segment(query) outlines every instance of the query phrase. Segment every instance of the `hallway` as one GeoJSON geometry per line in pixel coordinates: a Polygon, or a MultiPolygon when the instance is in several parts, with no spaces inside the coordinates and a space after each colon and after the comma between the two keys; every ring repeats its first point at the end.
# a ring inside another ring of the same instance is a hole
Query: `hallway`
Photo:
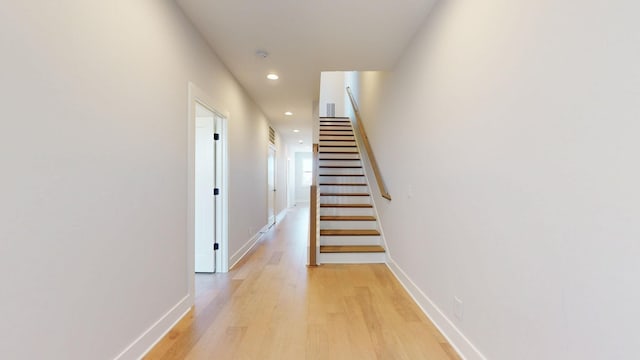
{"type": "Polygon", "coordinates": [[[289,209],[283,221],[272,228],[245,259],[228,273],[210,275],[200,274],[196,275],[196,290],[195,309],[188,315],[147,355],[146,359],[433,359],[459,359],[455,352],[414,303],[384,264],[360,265],[325,265],[315,268],[306,268],[306,245],[308,234],[308,208],[289,209]]]}

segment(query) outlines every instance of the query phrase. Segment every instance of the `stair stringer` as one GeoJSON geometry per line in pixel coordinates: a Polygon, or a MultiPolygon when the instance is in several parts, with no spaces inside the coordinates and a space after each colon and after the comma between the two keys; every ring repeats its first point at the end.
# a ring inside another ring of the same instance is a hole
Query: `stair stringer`
{"type": "Polygon", "coordinates": [[[378,230],[380,234],[380,241],[385,250],[385,263],[389,263],[391,256],[390,249],[387,242],[380,215],[378,211],[378,206],[377,202],[382,201],[389,201],[379,196],[374,196],[374,187],[379,195],[379,189],[378,184],[374,175],[370,160],[366,151],[364,151],[362,136],[356,122],[354,120],[354,116],[349,117],[352,127],[354,136],[356,141],[356,145],[360,155],[366,182],[368,184],[371,197],[370,201],[373,206],[373,211],[376,218],[378,230]]]}

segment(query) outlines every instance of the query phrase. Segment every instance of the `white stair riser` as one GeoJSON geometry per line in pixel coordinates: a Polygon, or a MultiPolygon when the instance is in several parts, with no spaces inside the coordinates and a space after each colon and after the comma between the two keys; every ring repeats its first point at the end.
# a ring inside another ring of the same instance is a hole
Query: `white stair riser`
{"type": "Polygon", "coordinates": [[[323,152],[336,153],[336,152],[340,153],[344,153],[353,154],[358,153],[358,152],[357,148],[343,147],[321,147],[319,148],[320,156],[324,156],[323,152]]]}
{"type": "Polygon", "coordinates": [[[361,161],[356,159],[357,160],[320,160],[319,163],[320,166],[362,166],[362,162],[361,161]]]}
{"type": "Polygon", "coordinates": [[[352,130],[352,127],[341,126],[331,125],[320,125],[320,131],[330,131],[343,130],[347,129],[352,130]]]}
{"type": "MultiPolygon", "coordinates": [[[[338,154],[324,153],[326,154],[321,154],[320,157],[322,159],[353,159],[358,160],[361,158],[360,157],[358,153],[346,154],[338,154]]],[[[322,161],[328,161],[326,160],[319,160],[322,161]]]]}
{"type": "Polygon", "coordinates": [[[323,216],[374,216],[373,208],[320,208],[320,215],[323,216]]]}
{"type": "Polygon", "coordinates": [[[345,136],[339,135],[335,136],[329,135],[323,135],[318,137],[320,142],[326,141],[330,141],[343,140],[355,141],[355,137],[353,136],[345,136]]]}
{"type": "Polygon", "coordinates": [[[377,229],[377,221],[356,221],[348,220],[350,221],[320,220],[320,229],[369,229],[373,230],[377,229]]]}
{"type": "Polygon", "coordinates": [[[325,130],[321,130],[321,134],[318,135],[321,136],[354,136],[353,131],[343,131],[325,130]]]}
{"type": "Polygon", "coordinates": [[[320,179],[320,183],[352,183],[365,184],[365,180],[366,180],[364,176],[321,176],[320,179]]]}
{"type": "Polygon", "coordinates": [[[365,185],[363,186],[345,186],[325,185],[320,185],[320,192],[323,193],[369,193],[370,195],[369,187],[365,185]]]}
{"type": "Polygon", "coordinates": [[[377,245],[381,245],[381,241],[379,236],[320,236],[320,245],[350,245],[354,246],[377,245]]]}
{"type": "Polygon", "coordinates": [[[333,175],[363,175],[364,173],[363,169],[361,168],[319,168],[319,174],[322,175],[330,174],[333,175]]]}
{"type": "Polygon", "coordinates": [[[339,263],[347,264],[351,263],[355,264],[360,263],[384,263],[386,259],[385,253],[320,253],[318,257],[318,262],[322,264],[323,263],[329,264],[330,263],[339,263]]]}
{"type": "Polygon", "coordinates": [[[320,146],[334,146],[338,147],[345,146],[354,146],[356,145],[355,141],[336,141],[332,140],[326,141],[320,140],[319,145],[320,146]]]}
{"type": "Polygon", "coordinates": [[[320,195],[320,203],[323,204],[371,204],[371,196],[324,196],[320,195]]]}

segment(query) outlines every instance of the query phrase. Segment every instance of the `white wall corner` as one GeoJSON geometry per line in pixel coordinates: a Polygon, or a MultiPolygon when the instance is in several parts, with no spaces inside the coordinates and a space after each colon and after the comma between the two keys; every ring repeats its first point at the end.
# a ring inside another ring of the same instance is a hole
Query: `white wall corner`
{"type": "Polygon", "coordinates": [[[454,324],[407,275],[389,255],[387,258],[387,265],[391,271],[409,294],[425,314],[442,334],[461,357],[466,360],[488,360],[454,324]]]}
{"type": "Polygon", "coordinates": [[[186,295],[166,313],[144,332],[125,349],[120,354],[115,357],[115,360],[141,359],[145,355],[190,311],[193,304],[193,299],[190,295],[186,295]]]}

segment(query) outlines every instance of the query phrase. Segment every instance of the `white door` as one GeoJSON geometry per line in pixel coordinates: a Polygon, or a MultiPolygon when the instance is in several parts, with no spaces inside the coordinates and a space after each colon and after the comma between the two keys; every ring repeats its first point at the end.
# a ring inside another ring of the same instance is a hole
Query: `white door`
{"type": "Polygon", "coordinates": [[[214,141],[215,123],[216,117],[214,113],[200,104],[196,104],[195,165],[195,272],[215,272],[214,246],[216,235],[215,223],[216,215],[216,200],[214,196],[216,164],[216,147],[214,141]]]}
{"type": "Polygon", "coordinates": [[[276,152],[273,147],[269,147],[268,164],[268,187],[268,225],[272,225],[275,224],[276,216],[275,210],[276,202],[276,186],[275,188],[276,181],[275,177],[276,175],[276,171],[275,167],[276,163],[276,152]]]}

